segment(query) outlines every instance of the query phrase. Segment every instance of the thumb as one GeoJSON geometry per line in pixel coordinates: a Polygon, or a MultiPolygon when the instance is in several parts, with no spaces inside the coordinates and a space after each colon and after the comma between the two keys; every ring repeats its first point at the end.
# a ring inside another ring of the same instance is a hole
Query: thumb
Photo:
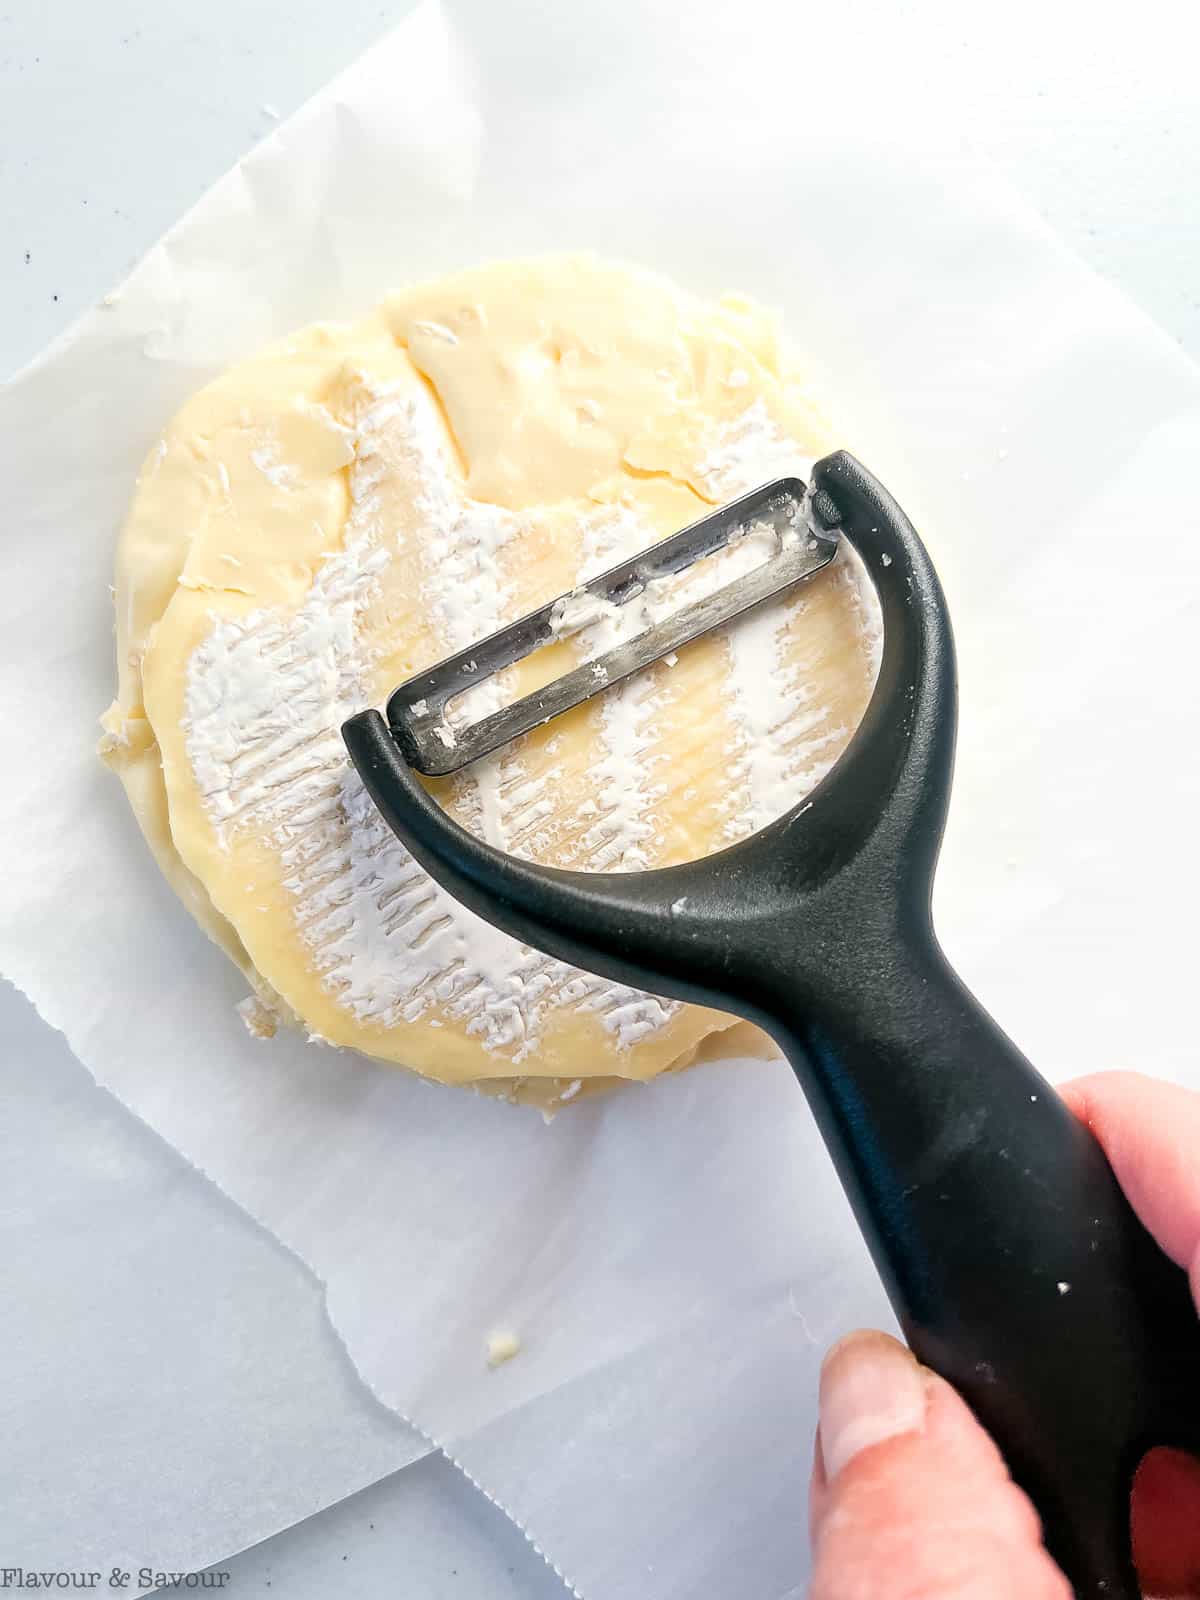
{"type": "Polygon", "coordinates": [[[951,1386],[919,1366],[908,1350],[885,1333],[854,1333],[835,1346],[826,1359],[820,1382],[820,1419],[811,1498],[813,1569],[810,1600],[1006,1600],[1070,1600],[1070,1587],[1041,1544],[1039,1521],[1028,1499],[1012,1482],[998,1450],[951,1386]]]}

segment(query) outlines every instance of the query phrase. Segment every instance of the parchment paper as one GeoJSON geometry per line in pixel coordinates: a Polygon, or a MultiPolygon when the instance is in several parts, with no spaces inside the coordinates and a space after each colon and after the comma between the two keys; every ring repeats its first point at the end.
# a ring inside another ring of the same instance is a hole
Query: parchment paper
{"type": "Polygon", "coordinates": [[[5,1443],[0,1455],[0,1565],[33,1571],[196,1570],[287,1528],[356,1490],[431,1454],[429,1442],[370,1397],[325,1318],[321,1285],[273,1239],[186,1167],[175,1152],[103,1090],[14,990],[0,983],[0,1036],[4,1114],[0,1127],[0,1419],[5,1443]]]}
{"type": "Polygon", "coordinates": [[[253,1043],[232,1012],[243,986],[160,884],[116,786],[90,753],[112,678],[108,583],[114,538],[141,454],[183,396],[251,346],[317,316],[352,315],[392,284],[490,256],[586,246],[656,266],[702,294],[736,286],[779,306],[843,439],[885,479],[926,535],[946,582],[962,655],[963,729],[956,800],[938,894],[948,953],[1009,1030],[1052,1075],[1123,1063],[1189,1080],[1199,775],[1189,642],[1200,619],[1197,511],[1184,486],[1200,445],[1200,377],[1141,317],[1088,275],[1006,196],[963,169],[921,86],[893,80],[886,50],[839,71],[852,37],[841,21],[749,7],[456,2],[424,7],[235,170],[158,246],[129,283],[0,396],[0,440],[10,507],[3,596],[6,751],[0,858],[7,903],[0,959],[96,1077],[312,1267],[327,1287],[328,1316],[373,1393],[446,1447],[588,1599],[800,1593],[814,1375],[822,1343],[848,1325],[889,1316],[793,1079],[780,1064],[717,1066],[578,1108],[553,1123],[290,1039],[253,1043]],[[522,1337],[520,1356],[494,1373],[483,1362],[486,1336],[502,1325],[522,1337]]]}

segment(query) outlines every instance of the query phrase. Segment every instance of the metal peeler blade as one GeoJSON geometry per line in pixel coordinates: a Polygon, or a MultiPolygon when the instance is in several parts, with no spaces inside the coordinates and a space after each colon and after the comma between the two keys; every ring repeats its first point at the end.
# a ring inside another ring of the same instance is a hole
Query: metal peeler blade
{"type": "Polygon", "coordinates": [[[808,515],[808,490],[800,479],[783,477],[732,502],[403,683],[388,700],[387,717],[393,735],[409,764],[426,776],[451,774],[638,672],[655,661],[813,575],[829,563],[837,553],[836,521],[819,523],[808,515]],[[770,531],[777,547],[758,567],[673,610],[632,638],[469,726],[454,726],[447,715],[453,701],[556,639],[581,630],[598,615],[631,604],[662,583],[762,530],[770,531]]]}

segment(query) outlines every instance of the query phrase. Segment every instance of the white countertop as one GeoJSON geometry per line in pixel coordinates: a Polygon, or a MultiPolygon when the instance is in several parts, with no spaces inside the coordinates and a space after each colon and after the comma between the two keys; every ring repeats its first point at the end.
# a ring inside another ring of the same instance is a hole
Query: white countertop
{"type": "MultiPolygon", "coordinates": [[[[212,0],[196,10],[155,0],[70,0],[39,7],[27,2],[0,12],[0,375],[10,374],[124,275],[145,248],[239,155],[409,9],[372,0],[212,0]]],[[[1075,0],[1025,0],[984,13],[942,0],[916,0],[897,11],[917,94],[933,82],[957,105],[963,134],[1086,260],[1136,299],[1192,355],[1200,360],[1200,107],[1192,75],[1197,29],[1177,0],[1146,0],[1132,22],[1125,8],[1090,7],[1084,37],[1075,0]]],[[[227,1592],[362,1596],[551,1596],[565,1591],[521,1535],[443,1459],[429,1456],[223,1565],[235,1575],[227,1592]]],[[[87,1080],[58,1037],[37,1023],[19,996],[0,992],[0,1050],[55,1089],[59,1116],[87,1117],[87,1080]]],[[[230,1207],[181,1166],[172,1181],[197,1191],[185,1225],[205,1239],[230,1226],[230,1207]]],[[[238,1248],[264,1251],[260,1270],[280,1272],[280,1294],[306,1292],[249,1226],[238,1248]]],[[[109,1102],[115,1137],[148,1138],[118,1106],[109,1102]]],[[[156,1314],[148,1290],[146,1303],[130,1305],[131,1320],[156,1314]]]]}

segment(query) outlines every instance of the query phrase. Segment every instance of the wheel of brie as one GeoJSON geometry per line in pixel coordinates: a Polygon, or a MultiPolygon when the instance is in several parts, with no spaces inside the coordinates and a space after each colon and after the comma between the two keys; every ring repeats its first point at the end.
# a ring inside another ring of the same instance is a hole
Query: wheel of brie
{"type": "MultiPolygon", "coordinates": [[[[169,425],[143,467],[120,546],[116,586],[119,686],[102,743],[162,869],[196,918],[242,968],[254,992],[242,1011],[253,1032],[272,1033],[276,1020],[442,1081],[482,1085],[550,1105],[612,1078],[644,1079],[683,1063],[733,1019],[620,987],[526,948],[454,903],[414,862],[376,814],[346,756],[339,726],[408,677],[769,478],[805,471],[830,441],[767,316],[738,296],[706,305],[652,274],[582,256],[490,265],[398,293],[362,322],[314,325],[240,364],[196,395],[169,425]]],[[[878,626],[862,572],[846,553],[808,584],[437,786],[458,819],[504,849],[558,866],[637,870],[704,855],[749,833],[796,802],[836,761],[865,708],[874,673],[878,626]]],[[[566,638],[524,664],[543,681],[583,660],[579,638],[566,638]]]]}

